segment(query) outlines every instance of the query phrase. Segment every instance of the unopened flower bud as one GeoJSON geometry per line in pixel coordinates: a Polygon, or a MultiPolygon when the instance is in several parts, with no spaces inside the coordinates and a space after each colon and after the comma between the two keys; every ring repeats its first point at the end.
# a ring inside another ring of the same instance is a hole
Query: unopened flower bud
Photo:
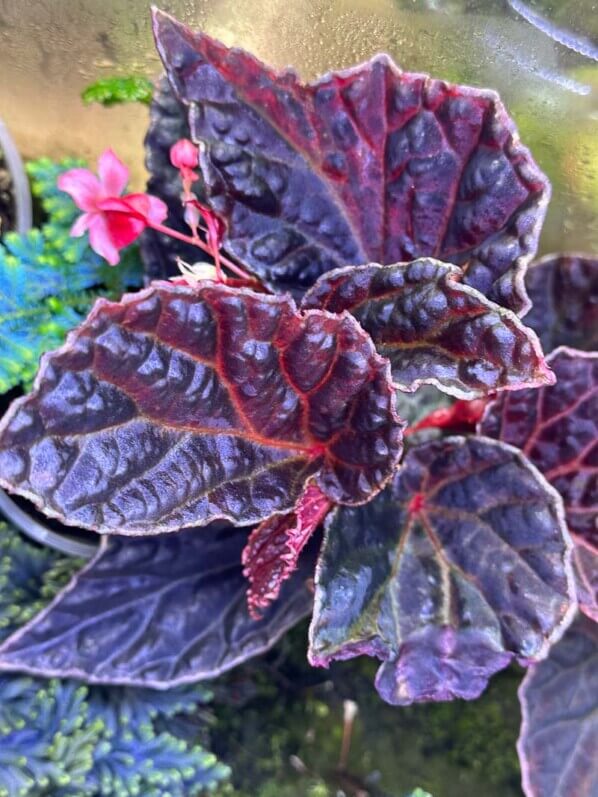
{"type": "Polygon", "coordinates": [[[180,139],[170,148],[170,159],[173,166],[178,169],[193,169],[198,166],[199,158],[198,147],[188,139],[180,139]]]}

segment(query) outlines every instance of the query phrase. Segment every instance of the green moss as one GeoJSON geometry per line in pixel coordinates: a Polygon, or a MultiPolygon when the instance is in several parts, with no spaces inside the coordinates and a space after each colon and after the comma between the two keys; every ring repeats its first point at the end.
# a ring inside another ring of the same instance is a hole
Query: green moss
{"type": "Polygon", "coordinates": [[[419,797],[427,793],[440,797],[459,797],[482,794],[486,797],[520,797],[519,774],[515,745],[520,719],[516,691],[521,675],[512,669],[495,677],[488,690],[478,701],[420,705],[399,709],[383,703],[372,686],[377,662],[364,658],[332,665],[330,670],[311,669],[306,660],[306,624],[294,629],[268,656],[242,666],[215,684],[217,723],[212,733],[212,745],[218,755],[232,765],[234,797],[301,797],[315,793],[333,797],[340,793],[355,794],[360,788],[373,797],[404,797],[412,792],[419,797]],[[337,772],[343,733],[343,702],[349,698],[358,704],[347,769],[344,773],[337,772]]]}

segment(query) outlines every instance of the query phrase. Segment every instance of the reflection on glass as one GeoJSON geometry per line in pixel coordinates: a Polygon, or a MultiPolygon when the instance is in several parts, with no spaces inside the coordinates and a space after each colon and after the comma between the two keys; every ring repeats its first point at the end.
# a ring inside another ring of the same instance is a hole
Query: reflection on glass
{"type": "MultiPolygon", "coordinates": [[[[436,77],[497,89],[517,122],[523,139],[553,182],[553,196],[541,243],[542,250],[598,250],[598,62],[598,17],[590,0],[565,0],[560,3],[516,0],[345,0],[297,3],[280,0],[164,0],[164,9],[230,44],[242,46],[279,68],[292,64],[305,78],[362,60],[379,51],[388,51],[403,69],[428,72],[436,77]]],[[[135,184],[143,183],[142,140],[148,109],[137,104],[109,109],[82,106],[79,94],[88,83],[104,75],[156,75],[160,67],[151,39],[148,4],[145,0],[65,0],[41,1],[0,0],[0,113],[13,132],[24,156],[77,154],[92,159],[109,143],[133,166],[135,184]]]]}

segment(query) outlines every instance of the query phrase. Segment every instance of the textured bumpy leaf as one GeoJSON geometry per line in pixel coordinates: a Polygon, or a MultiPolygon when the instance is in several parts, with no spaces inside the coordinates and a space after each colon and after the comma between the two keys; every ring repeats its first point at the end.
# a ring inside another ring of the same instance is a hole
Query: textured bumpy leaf
{"type": "Polygon", "coordinates": [[[303,307],[324,309],[335,313],[350,312],[371,336],[379,353],[390,360],[394,383],[402,390],[413,391],[423,384],[432,384],[444,391],[460,398],[473,398],[493,391],[536,386],[555,381],[545,363],[538,339],[533,331],[525,327],[513,313],[491,302],[477,291],[458,282],[462,273],[459,268],[427,257],[412,262],[385,266],[374,264],[337,270],[323,275],[303,299],[303,307]]]}
{"type": "Polygon", "coordinates": [[[167,532],[221,518],[242,526],[293,510],[310,476],[332,502],[360,503],[375,494],[390,478],[400,455],[402,426],[397,415],[388,364],[377,355],[371,341],[350,315],[339,317],[319,311],[299,312],[290,297],[264,295],[207,282],[192,287],[160,282],[117,303],[99,301],[87,320],[70,336],[65,347],[45,357],[32,394],[14,403],[0,425],[0,484],[35,501],[46,514],[96,531],[126,534],[167,532]]]}
{"type": "Polygon", "coordinates": [[[259,623],[249,617],[246,601],[246,584],[241,565],[241,553],[248,535],[244,529],[213,528],[183,531],[179,534],[140,538],[112,537],[103,539],[99,552],[47,609],[6,641],[0,650],[0,668],[37,674],[76,677],[89,682],[135,684],[164,688],[184,682],[210,678],[269,648],[285,631],[310,611],[313,599],[305,581],[313,575],[314,553],[306,552],[295,575],[284,585],[280,599],[265,611],[259,623]]]}
{"type": "Polygon", "coordinates": [[[451,85],[422,75],[404,73],[384,54],[352,69],[329,74],[313,84],[302,84],[292,71],[275,72],[244,51],[229,48],[201,33],[195,33],[160,11],[153,12],[156,44],[178,97],[189,106],[192,137],[204,144],[201,166],[211,206],[228,224],[225,246],[273,288],[302,291],[331,268],[374,262],[389,264],[429,255],[462,266],[466,282],[497,302],[518,312],[528,308],[522,274],[534,253],[549,194],[549,184],[519,141],[514,125],[495,92],[451,85]]]}
{"type": "Polygon", "coordinates": [[[547,659],[532,668],[526,675],[519,692],[523,714],[523,719],[518,748],[523,777],[523,786],[526,797],[595,797],[598,793],[598,646],[598,625],[580,617],[551,651],[547,659]]]}
{"type": "Polygon", "coordinates": [[[526,286],[533,306],[525,318],[525,323],[533,328],[539,336],[544,350],[548,352],[562,344],[586,351],[598,350],[598,258],[572,254],[548,255],[529,268],[526,277],[526,286]]]}
{"type": "Polygon", "coordinates": [[[517,450],[502,443],[472,436],[447,438],[411,448],[393,482],[372,503],[356,508],[340,507],[328,524],[316,575],[315,607],[310,632],[310,661],[326,667],[330,661],[367,653],[383,660],[376,679],[377,691],[390,703],[402,705],[419,701],[477,697],[487,685],[488,678],[516,657],[522,663],[541,658],[571,616],[573,588],[561,501],[551,487],[517,450]]]}
{"type": "MultiPolygon", "coordinates": [[[[145,139],[145,164],[150,176],[147,185],[147,192],[158,197],[167,205],[168,215],[165,224],[170,228],[189,235],[191,231],[184,220],[184,213],[181,201],[182,187],[180,173],[170,162],[170,148],[177,141],[190,136],[186,108],[175,96],[166,78],[162,78],[155,89],[150,110],[150,122],[145,139]]],[[[140,238],[140,249],[146,273],[150,278],[163,278],[180,274],[176,260],[180,258],[190,264],[205,259],[200,249],[148,228],[140,238]]],[[[201,186],[199,182],[193,185],[193,191],[201,196],[201,186]]]]}
{"type": "Polygon", "coordinates": [[[546,477],[563,497],[570,531],[598,551],[598,353],[585,353],[563,347],[555,350],[547,359],[557,376],[557,384],[537,390],[527,390],[502,395],[488,406],[480,426],[481,433],[504,441],[521,449],[546,477]]]}
{"type": "Polygon", "coordinates": [[[243,552],[244,575],[249,579],[248,604],[250,614],[256,618],[261,615],[261,610],[278,597],[282,583],[287,580],[296,568],[301,552],[331,507],[330,501],[316,485],[309,483],[294,512],[268,519],[258,526],[252,533],[243,552]]]}

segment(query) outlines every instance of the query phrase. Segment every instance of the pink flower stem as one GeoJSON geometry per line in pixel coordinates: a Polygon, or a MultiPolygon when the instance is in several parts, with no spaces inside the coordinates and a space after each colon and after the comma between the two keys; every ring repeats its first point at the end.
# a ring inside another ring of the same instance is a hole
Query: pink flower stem
{"type": "MultiPolygon", "coordinates": [[[[148,222],[148,226],[158,232],[179,240],[191,245],[198,247],[208,254],[213,257],[213,253],[210,247],[198,237],[190,236],[161,224],[148,222]]],[[[252,282],[256,282],[254,278],[226,257],[220,255],[220,262],[236,275],[245,281],[252,282]]]]}

